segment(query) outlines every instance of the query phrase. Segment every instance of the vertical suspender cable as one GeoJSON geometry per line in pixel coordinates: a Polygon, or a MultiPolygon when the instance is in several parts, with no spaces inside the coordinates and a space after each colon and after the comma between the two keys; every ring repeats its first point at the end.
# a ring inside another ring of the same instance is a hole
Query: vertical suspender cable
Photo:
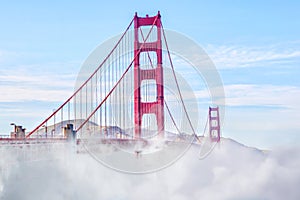
{"type": "Polygon", "coordinates": [[[61,109],[61,125],[60,129],[62,132],[63,128],[63,106],[61,109]]]}
{"type": "Polygon", "coordinates": [[[68,102],[68,122],[70,125],[70,102],[68,102]]]}
{"type": "Polygon", "coordinates": [[[77,115],[76,110],[77,103],[76,100],[76,96],[78,95],[75,95],[73,100],[74,112],[74,127],[76,131],[77,129],[77,124],[76,126],[77,122],[77,120],[76,113],[77,115]]]}
{"type": "MultiPolygon", "coordinates": [[[[80,125],[81,123],[81,122],[83,118],[82,114],[83,116],[82,109],[82,90],[80,90],[80,103],[79,101],[80,107],[80,125]]],[[[82,130],[80,132],[82,135],[82,130]]]]}
{"type": "MultiPolygon", "coordinates": [[[[90,112],[94,111],[93,110],[93,84],[94,76],[91,80],[91,85],[90,90],[91,88],[90,95],[90,99],[91,97],[90,102],[90,112]]],[[[94,132],[94,125],[95,124],[91,123],[91,127],[94,132]]],[[[93,117],[94,119],[91,120],[91,122],[94,122],[95,116],[94,114],[93,117]]]]}
{"type": "MultiPolygon", "coordinates": [[[[103,86],[103,79],[102,81],[103,74],[103,66],[102,69],[101,67],[102,71],[99,72],[101,72],[99,78],[99,98],[100,96],[99,102],[103,101],[102,100],[103,86]]],[[[102,116],[103,107],[101,108],[100,109],[99,115],[99,119],[101,131],[102,134],[102,124],[103,126],[102,119],[103,119],[102,116]]],[[[98,102],[97,105],[98,107],[98,102]]]]}
{"type": "MultiPolygon", "coordinates": [[[[97,106],[98,102],[98,72],[96,73],[95,84],[95,108],[97,106]]],[[[98,119],[96,118],[97,116],[97,112],[94,116],[94,121],[96,124],[97,126],[98,122],[97,124],[98,119]]]]}
{"type": "MultiPolygon", "coordinates": [[[[88,82],[85,87],[86,88],[85,97],[85,111],[86,109],[85,114],[85,119],[87,119],[88,113],[87,115],[88,111],[88,82]]],[[[87,129],[89,129],[89,121],[87,124],[87,129]]]]}

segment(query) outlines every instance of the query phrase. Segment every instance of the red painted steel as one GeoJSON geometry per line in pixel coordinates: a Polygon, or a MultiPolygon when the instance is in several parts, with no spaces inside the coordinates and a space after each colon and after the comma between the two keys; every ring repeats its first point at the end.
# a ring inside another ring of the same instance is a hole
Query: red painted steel
{"type": "Polygon", "coordinates": [[[216,108],[209,107],[209,132],[210,138],[212,142],[219,142],[220,140],[220,126],[219,111],[219,107],[214,107],[216,108]]]}
{"type": "Polygon", "coordinates": [[[144,114],[155,114],[157,123],[158,132],[161,137],[164,133],[164,96],[163,79],[162,56],[161,23],[161,17],[159,11],[156,16],[152,17],[147,16],[145,17],[138,17],[136,12],[134,19],[134,83],[134,112],[135,134],[135,138],[141,138],[141,132],[142,118],[144,114]],[[141,84],[143,80],[156,80],[157,98],[155,102],[141,102],[141,84]],[[148,26],[151,25],[155,25],[157,28],[157,40],[153,42],[147,42],[139,43],[139,28],[143,26],[148,26]],[[140,53],[143,52],[150,52],[148,51],[156,52],[157,59],[156,68],[152,69],[142,70],[140,67],[140,53]]]}

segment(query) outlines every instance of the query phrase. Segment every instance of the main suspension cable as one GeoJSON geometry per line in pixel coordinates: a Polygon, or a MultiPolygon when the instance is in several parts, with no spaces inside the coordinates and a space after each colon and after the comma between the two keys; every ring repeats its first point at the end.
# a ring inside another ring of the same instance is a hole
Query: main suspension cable
{"type": "Polygon", "coordinates": [[[190,126],[192,130],[193,134],[200,143],[201,143],[201,141],[197,134],[196,133],[194,129],[191,121],[189,116],[185,105],[183,99],[179,86],[177,78],[175,72],[173,64],[170,53],[167,42],[165,32],[162,24],[161,24],[163,32],[164,39],[168,55],[172,71],[175,81],[176,85],[180,98],[184,111],[188,120],[190,126]]]}

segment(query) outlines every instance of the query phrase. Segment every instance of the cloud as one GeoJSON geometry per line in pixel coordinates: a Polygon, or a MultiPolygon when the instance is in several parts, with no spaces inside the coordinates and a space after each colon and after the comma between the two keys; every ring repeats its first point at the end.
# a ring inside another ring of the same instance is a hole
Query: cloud
{"type": "Polygon", "coordinates": [[[75,74],[57,73],[57,71],[49,72],[44,72],[43,70],[37,71],[25,67],[20,69],[0,70],[0,91],[1,95],[0,98],[0,102],[10,102],[35,101],[62,102],[72,94],[75,81],[75,74]]]}
{"type": "Polygon", "coordinates": [[[226,105],[231,106],[270,106],[268,107],[274,106],[287,108],[294,109],[298,109],[298,103],[300,99],[300,87],[290,86],[264,85],[244,84],[233,84],[224,86],[226,95],[226,105]]]}
{"type": "Polygon", "coordinates": [[[2,85],[0,88],[1,95],[0,98],[0,102],[12,102],[33,101],[37,101],[58,102],[62,102],[68,98],[72,93],[72,90],[52,89],[43,89],[38,87],[32,86],[8,86],[2,85]]]}
{"type": "Polygon", "coordinates": [[[1,133],[8,133],[11,128],[7,125],[12,121],[14,121],[22,124],[27,128],[33,127],[37,122],[51,114],[53,108],[57,108],[63,102],[74,92],[74,86],[78,70],[80,66],[80,62],[76,61],[58,61],[54,62],[46,55],[40,52],[27,52],[0,50],[0,94],[1,122],[0,120],[1,133]]]}
{"type": "MultiPolygon", "coordinates": [[[[230,84],[224,85],[225,95],[225,105],[233,107],[243,107],[245,108],[250,107],[271,108],[286,109],[298,111],[299,110],[298,103],[300,100],[300,88],[295,86],[276,85],[260,84],[230,84]]],[[[205,90],[195,90],[194,93],[197,99],[202,101],[210,98],[210,94],[205,90]]],[[[221,88],[210,88],[213,90],[217,91],[221,88]]],[[[219,105],[223,105],[223,102],[219,101],[219,105]]],[[[187,94],[184,98],[188,97],[187,94]]],[[[217,96],[219,95],[217,92],[217,96]]]]}
{"type": "Polygon", "coordinates": [[[215,45],[207,45],[205,48],[208,54],[213,61],[219,69],[226,68],[253,67],[258,67],[268,65],[290,63],[299,63],[300,55],[299,41],[282,44],[276,44],[265,46],[250,46],[228,45],[223,45],[219,46],[215,45]]]}
{"type": "MultiPolygon", "coordinates": [[[[165,199],[180,200],[219,199],[298,199],[300,195],[298,188],[300,181],[300,149],[295,147],[278,149],[266,154],[256,149],[243,146],[231,140],[226,139],[204,160],[197,159],[200,146],[194,146],[178,161],[166,169],[154,173],[142,175],[132,175],[117,172],[101,165],[86,154],[72,154],[69,149],[61,149],[52,154],[41,151],[35,155],[42,160],[31,162],[17,162],[11,166],[6,166],[2,172],[0,179],[0,197],[4,199],[68,199],[146,199],[165,199]]],[[[16,161],[15,156],[7,152],[1,160],[8,159],[16,161]]],[[[3,161],[0,167],[5,167],[3,161]]]]}

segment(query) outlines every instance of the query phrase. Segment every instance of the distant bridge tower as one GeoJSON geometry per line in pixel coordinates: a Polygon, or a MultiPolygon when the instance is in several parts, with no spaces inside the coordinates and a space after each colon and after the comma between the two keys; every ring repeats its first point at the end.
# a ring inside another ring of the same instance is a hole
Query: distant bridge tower
{"type": "Polygon", "coordinates": [[[209,108],[209,135],[212,142],[219,142],[220,140],[220,126],[219,111],[219,107],[214,108],[210,107],[209,108]]]}
{"type": "Polygon", "coordinates": [[[150,17],[148,15],[145,17],[138,17],[136,12],[134,19],[134,112],[135,134],[135,138],[141,138],[141,131],[142,119],[144,114],[154,114],[156,118],[158,133],[162,137],[164,133],[164,96],[163,79],[162,56],[161,24],[161,17],[159,11],[156,16],[150,17]],[[152,102],[142,102],[141,97],[141,85],[143,80],[155,80],[156,84],[156,92],[157,96],[156,101],[152,102]],[[157,30],[157,40],[155,41],[146,42],[142,41],[142,38],[139,38],[139,28],[143,26],[150,26],[152,25],[156,26],[157,30]],[[156,58],[157,63],[153,63],[155,68],[149,69],[140,69],[140,54],[143,52],[156,52],[156,58]]]}

